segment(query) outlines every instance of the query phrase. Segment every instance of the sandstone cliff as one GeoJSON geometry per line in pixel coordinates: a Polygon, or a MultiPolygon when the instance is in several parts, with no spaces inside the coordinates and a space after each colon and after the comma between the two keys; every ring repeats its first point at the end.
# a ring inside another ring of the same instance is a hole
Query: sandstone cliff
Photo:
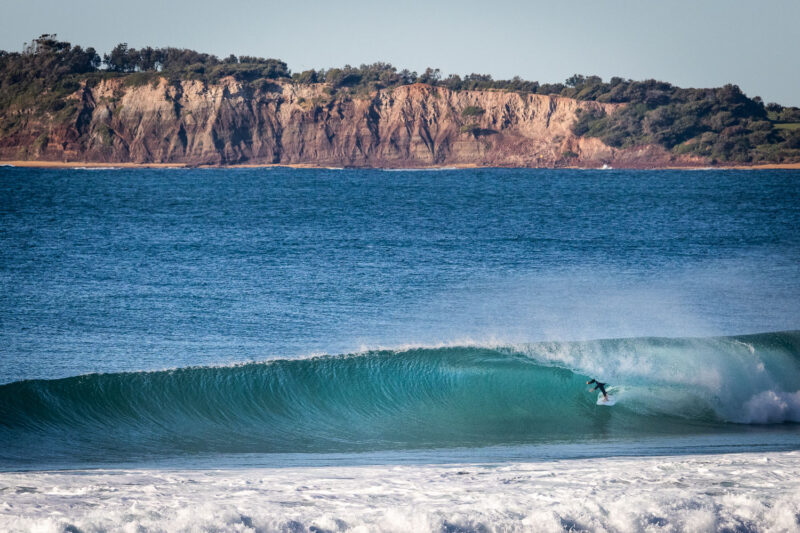
{"type": "Polygon", "coordinates": [[[526,95],[495,91],[454,91],[422,84],[404,86],[363,96],[333,94],[324,85],[301,85],[280,82],[256,88],[230,79],[210,86],[198,81],[168,82],[165,78],[146,85],[128,87],[119,79],[109,79],[93,87],[84,87],[70,97],[69,106],[58,121],[53,117],[21,117],[22,125],[0,137],[0,160],[18,159],[120,163],[181,163],[191,165],[267,164],[310,164],[327,166],[406,167],[461,165],[534,167],[611,165],[634,167],[698,163],[690,160],[677,160],[656,146],[635,150],[614,150],[596,139],[575,137],[570,129],[579,108],[602,108],[613,113],[614,105],[543,95],[526,95]]]}

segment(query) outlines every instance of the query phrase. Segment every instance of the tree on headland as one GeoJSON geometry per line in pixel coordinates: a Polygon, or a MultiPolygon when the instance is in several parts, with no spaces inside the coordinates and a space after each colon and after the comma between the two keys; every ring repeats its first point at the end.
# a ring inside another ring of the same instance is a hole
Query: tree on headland
{"type": "Polygon", "coordinates": [[[133,72],[139,64],[141,60],[140,54],[134,49],[129,49],[127,43],[120,43],[112,49],[111,53],[104,55],[104,62],[109,70],[116,72],[133,72]]]}
{"type": "Polygon", "coordinates": [[[422,83],[428,84],[435,85],[441,80],[441,73],[439,68],[433,69],[428,67],[418,79],[417,82],[422,83]]]}

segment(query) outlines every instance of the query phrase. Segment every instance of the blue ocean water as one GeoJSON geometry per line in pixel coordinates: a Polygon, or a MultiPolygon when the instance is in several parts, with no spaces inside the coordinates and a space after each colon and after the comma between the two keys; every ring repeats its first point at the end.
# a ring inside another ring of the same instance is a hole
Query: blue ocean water
{"type": "Polygon", "coordinates": [[[638,442],[686,436],[757,446],[800,447],[800,177],[798,171],[610,171],[489,169],[425,171],[270,169],[168,169],[46,170],[3,167],[0,176],[0,467],[116,462],[176,456],[212,458],[239,454],[346,453],[511,446],[548,446],[581,442],[638,442]],[[598,406],[584,383],[590,376],[609,382],[620,401],[613,408],[598,406]]]}

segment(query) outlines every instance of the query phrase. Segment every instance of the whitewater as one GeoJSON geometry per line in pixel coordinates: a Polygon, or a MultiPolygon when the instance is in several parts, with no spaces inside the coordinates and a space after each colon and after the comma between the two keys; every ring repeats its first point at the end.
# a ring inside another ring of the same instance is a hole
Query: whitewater
{"type": "Polygon", "coordinates": [[[800,531],[800,174],[795,171],[570,171],[485,169],[406,171],[279,169],[99,169],[95,171],[0,168],[0,531],[433,531],[437,532],[568,531],[800,531]],[[586,382],[593,378],[607,383],[616,404],[604,407],[586,382]]]}
{"type": "Polygon", "coordinates": [[[0,474],[5,503],[0,509],[0,523],[5,531],[293,531],[413,532],[426,531],[467,532],[508,531],[796,531],[800,504],[800,453],[785,453],[706,455],[630,459],[622,458],[488,464],[364,466],[193,471],[124,470],[38,474],[0,474]]]}

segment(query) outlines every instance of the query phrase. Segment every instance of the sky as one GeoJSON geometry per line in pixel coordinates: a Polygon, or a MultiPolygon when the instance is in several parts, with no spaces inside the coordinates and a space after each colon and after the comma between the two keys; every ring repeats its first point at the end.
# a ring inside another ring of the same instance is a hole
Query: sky
{"type": "Polygon", "coordinates": [[[429,66],[448,74],[489,73],[497,79],[517,76],[542,82],[560,82],[575,73],[636,79],[656,78],[684,87],[709,87],[735,83],[750,96],[760,96],[767,102],[800,106],[800,0],[572,0],[568,2],[529,0],[431,0],[427,1],[331,0],[260,1],[250,0],[138,0],[134,2],[110,2],[106,0],[1,0],[0,5],[0,49],[15,51],[42,33],[56,33],[60,39],[108,53],[117,43],[126,42],[131,46],[186,47],[223,56],[230,54],[280,58],[294,71],[383,61],[420,72],[429,66]]]}

